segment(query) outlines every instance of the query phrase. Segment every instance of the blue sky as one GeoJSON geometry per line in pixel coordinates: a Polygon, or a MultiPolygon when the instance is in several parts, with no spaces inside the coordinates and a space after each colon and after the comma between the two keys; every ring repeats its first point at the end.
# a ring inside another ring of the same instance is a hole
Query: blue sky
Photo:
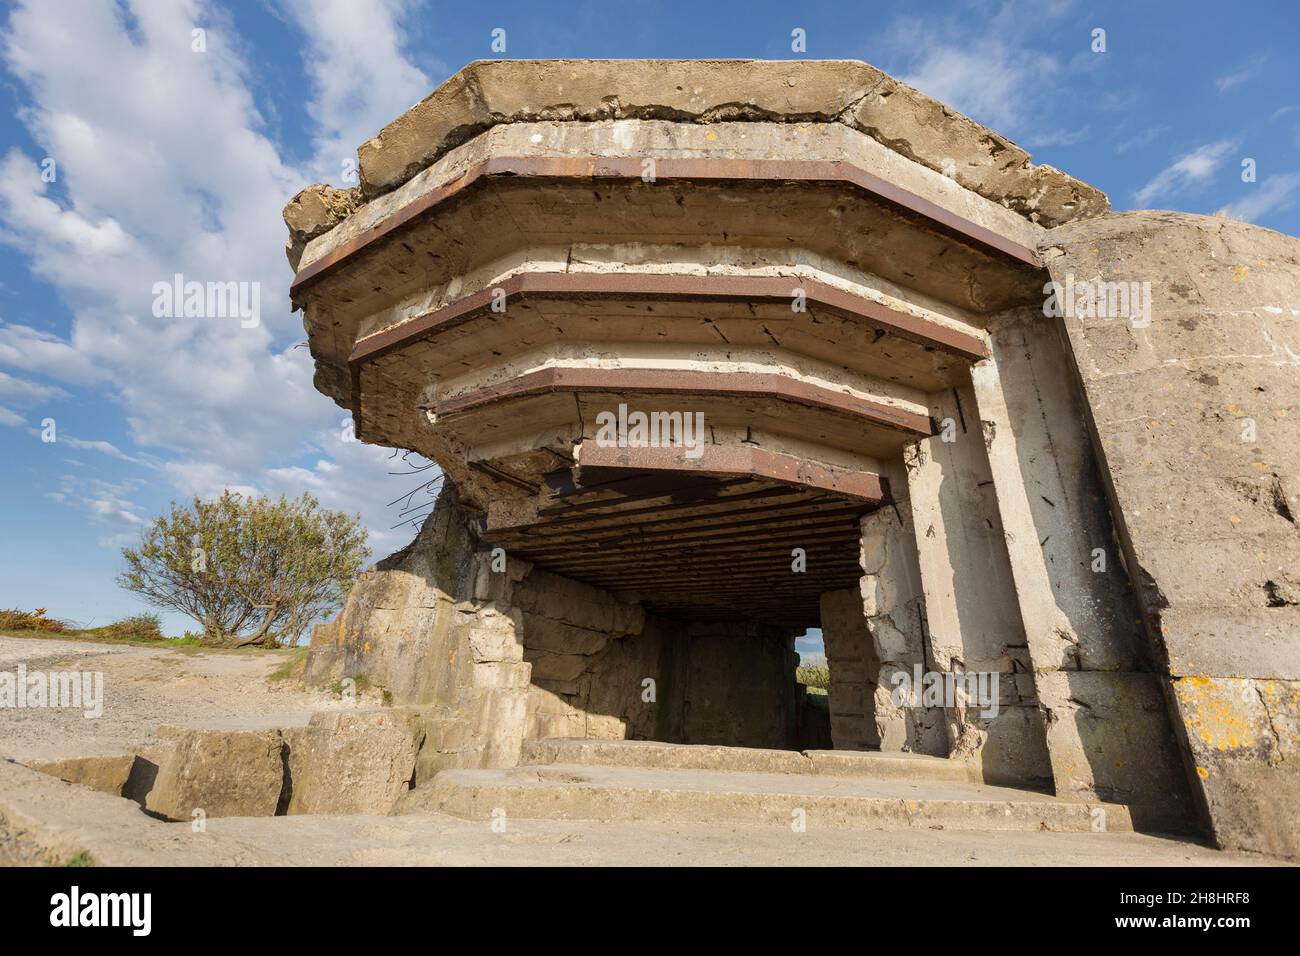
{"type": "Polygon", "coordinates": [[[405,492],[413,479],[391,476],[387,452],[344,441],[343,412],[312,389],[300,320],[288,312],[281,206],[312,180],[340,183],[343,162],[359,144],[469,60],[491,57],[492,30],[506,30],[507,57],[731,57],[864,59],[986,123],[1046,162],[1104,189],[1115,208],[1166,208],[1231,215],[1300,235],[1300,7],[1293,3],[872,3],[478,3],[241,0],[237,2],[35,0],[3,4],[0,71],[0,607],[36,607],[84,624],[101,623],[143,607],[114,585],[121,547],[173,498],[215,494],[225,487],[276,494],[309,490],[329,506],[363,513],[378,557],[410,537],[387,503],[405,492]],[[261,282],[262,312],[258,327],[153,318],[151,285],[178,272],[196,278],[261,282]],[[791,30],[806,31],[807,54],[791,52],[791,30]],[[40,440],[45,419],[54,419],[57,441],[40,440]],[[195,27],[205,30],[206,52],[191,49],[195,27]],[[1245,159],[1255,160],[1256,182],[1242,182],[1245,159]],[[1105,52],[1092,51],[1096,29],[1105,30],[1105,52]],[[45,159],[53,159],[53,182],[41,178],[45,159]]]}

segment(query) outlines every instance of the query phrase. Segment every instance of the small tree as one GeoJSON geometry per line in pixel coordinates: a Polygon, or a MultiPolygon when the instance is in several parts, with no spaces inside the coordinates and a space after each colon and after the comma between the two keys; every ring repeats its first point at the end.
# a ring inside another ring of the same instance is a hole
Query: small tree
{"type": "Polygon", "coordinates": [[[359,517],[319,508],[318,501],[306,493],[296,500],[246,497],[228,490],[214,501],[195,500],[187,507],[172,503],[170,514],[156,519],[144,532],[138,549],[122,549],[127,568],[118,576],[119,585],[142,596],[153,606],[181,611],[201,624],[204,643],[219,646],[295,644],[310,624],[341,603],[369,553],[359,517]]]}

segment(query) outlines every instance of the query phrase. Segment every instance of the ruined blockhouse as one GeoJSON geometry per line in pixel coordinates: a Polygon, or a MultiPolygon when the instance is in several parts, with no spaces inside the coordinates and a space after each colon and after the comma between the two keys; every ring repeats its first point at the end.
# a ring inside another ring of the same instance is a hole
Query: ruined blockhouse
{"type": "Polygon", "coordinates": [[[315,631],[308,667],[314,681],[361,676],[422,716],[421,778],[446,767],[513,766],[527,739],[586,737],[791,748],[804,743],[793,636],[820,626],[830,668],[832,746],[976,758],[986,781],[1128,804],[1140,826],[1208,829],[1222,845],[1298,853],[1300,685],[1300,240],[1237,222],[1168,212],[1112,213],[1100,191],[1042,164],[999,135],[861,62],[577,61],[474,62],[360,147],[358,187],[308,187],[286,206],[294,306],[303,311],[319,389],[351,413],[360,440],[425,454],[446,472],[442,495],[415,542],[361,578],[339,618],[315,631]],[[996,674],[998,701],[899,699],[900,674],[996,674]],[[684,443],[611,439],[604,425],[637,412],[704,425],[684,443]]]}

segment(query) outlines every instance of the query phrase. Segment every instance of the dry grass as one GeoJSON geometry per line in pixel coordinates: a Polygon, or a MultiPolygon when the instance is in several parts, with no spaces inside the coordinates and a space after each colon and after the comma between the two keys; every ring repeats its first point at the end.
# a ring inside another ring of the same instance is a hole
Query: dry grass
{"type": "Polygon", "coordinates": [[[16,608],[0,610],[0,630],[19,631],[29,630],[47,633],[60,633],[70,630],[69,626],[63,621],[46,617],[46,609],[38,608],[31,612],[22,611],[16,608]]]}
{"type": "Polygon", "coordinates": [[[811,691],[815,692],[819,690],[824,693],[828,689],[830,676],[828,667],[824,665],[806,664],[801,664],[796,671],[796,678],[797,682],[806,686],[811,691]]]}

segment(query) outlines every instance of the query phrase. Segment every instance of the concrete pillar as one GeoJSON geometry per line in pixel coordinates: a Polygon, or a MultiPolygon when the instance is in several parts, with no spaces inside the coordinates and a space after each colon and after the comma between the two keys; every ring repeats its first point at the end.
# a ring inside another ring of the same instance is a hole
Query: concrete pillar
{"type": "Polygon", "coordinates": [[[925,630],[926,613],[905,468],[901,461],[887,463],[882,473],[888,482],[893,502],[863,517],[861,527],[862,607],[878,664],[873,709],[881,751],[906,751],[945,757],[950,752],[945,714],[941,708],[929,708],[897,700],[894,694],[899,679],[911,677],[918,666],[924,671],[935,669],[925,630]]]}
{"type": "Polygon", "coordinates": [[[1136,605],[1113,542],[1113,530],[1084,423],[1083,408],[1054,321],[1043,316],[1041,307],[1002,316],[991,328],[991,359],[972,368],[972,382],[1018,602],[1033,669],[1034,689],[1044,718],[1054,786],[1059,796],[1128,803],[1138,824],[1166,829],[1188,823],[1189,802],[1176,745],[1149,662],[1136,605]]]}
{"type": "Polygon", "coordinates": [[[938,435],[908,447],[905,459],[933,663],[940,672],[996,675],[997,707],[976,708],[951,700],[947,709],[952,755],[980,757],[988,781],[1034,786],[1049,786],[1051,779],[1042,718],[1036,707],[1029,651],[1012,580],[1006,545],[973,391],[968,385],[930,396],[931,413],[941,427],[938,435]]]}
{"type": "Polygon", "coordinates": [[[829,672],[828,700],[833,748],[839,750],[878,750],[880,743],[875,714],[875,696],[879,663],[864,613],[862,597],[858,591],[840,590],[823,593],[820,602],[820,621],[829,672]]]}

